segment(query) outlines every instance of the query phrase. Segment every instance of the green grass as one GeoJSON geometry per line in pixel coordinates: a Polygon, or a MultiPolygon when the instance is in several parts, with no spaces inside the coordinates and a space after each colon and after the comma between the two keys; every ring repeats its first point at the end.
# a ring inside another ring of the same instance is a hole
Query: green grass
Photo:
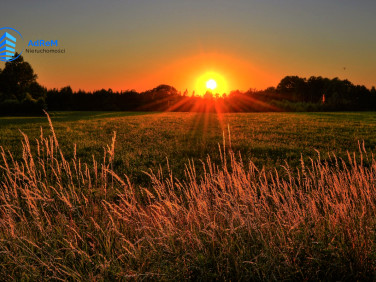
{"type": "MultiPolygon", "coordinates": [[[[226,114],[220,117],[215,114],[179,113],[107,112],[52,112],[51,117],[63,151],[71,152],[73,144],[77,144],[77,155],[88,163],[94,155],[97,159],[103,155],[103,148],[110,143],[114,130],[117,134],[115,168],[119,173],[128,175],[133,182],[147,185],[148,179],[142,171],[156,170],[161,166],[165,170],[168,160],[177,177],[181,177],[188,160],[205,160],[209,153],[214,161],[219,162],[218,144],[223,142],[223,133],[228,134],[227,129],[230,128],[232,148],[235,152],[240,152],[245,160],[251,160],[259,167],[273,168],[283,166],[286,160],[291,166],[298,166],[301,155],[306,159],[318,156],[315,150],[319,150],[325,159],[328,152],[334,152],[341,157],[346,157],[346,151],[358,151],[358,141],[364,141],[367,149],[372,150],[376,149],[376,115],[372,113],[252,113],[226,114]]],[[[0,145],[9,150],[19,159],[22,154],[18,143],[22,136],[18,129],[24,132],[33,140],[40,135],[40,126],[48,132],[48,125],[46,117],[2,117],[0,121],[0,145]]]]}

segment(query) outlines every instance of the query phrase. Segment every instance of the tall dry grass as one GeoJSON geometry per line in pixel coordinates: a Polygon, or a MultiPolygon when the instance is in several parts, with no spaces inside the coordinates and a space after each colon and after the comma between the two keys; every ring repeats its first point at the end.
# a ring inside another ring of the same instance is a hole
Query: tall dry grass
{"type": "Polygon", "coordinates": [[[167,176],[150,172],[150,187],[136,187],[124,176],[117,175],[112,169],[115,153],[115,134],[111,146],[104,149],[103,159],[98,162],[94,158],[91,164],[82,163],[77,157],[75,145],[69,157],[61,150],[50,119],[51,135],[46,137],[42,134],[32,147],[27,136],[23,135],[23,161],[14,160],[11,153],[1,149],[0,181],[0,279],[63,280],[157,279],[166,280],[189,279],[211,280],[216,279],[248,280],[313,279],[374,279],[376,261],[375,242],[376,218],[376,164],[374,156],[361,147],[357,155],[349,155],[346,161],[331,155],[325,161],[318,157],[307,164],[302,161],[301,167],[294,169],[287,165],[281,170],[268,171],[257,169],[253,163],[244,161],[224,144],[220,148],[222,162],[216,165],[209,158],[200,164],[204,169],[204,176],[197,176],[194,162],[187,163],[184,179],[175,179],[171,171],[167,176]]]}

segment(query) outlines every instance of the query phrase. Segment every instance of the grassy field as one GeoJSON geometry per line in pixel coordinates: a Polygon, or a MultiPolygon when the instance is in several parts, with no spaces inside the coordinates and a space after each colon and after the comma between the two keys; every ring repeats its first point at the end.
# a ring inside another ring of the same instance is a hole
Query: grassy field
{"type": "MultiPolygon", "coordinates": [[[[223,133],[228,140],[228,128],[230,129],[232,150],[241,153],[244,160],[252,160],[257,167],[275,168],[284,165],[286,160],[293,167],[299,165],[301,156],[306,160],[317,157],[317,149],[324,159],[329,151],[345,158],[347,150],[351,152],[358,151],[358,141],[364,142],[367,149],[372,150],[376,149],[376,115],[372,113],[250,113],[228,114],[219,117],[215,114],[177,113],[135,113],[113,112],[54,112],[51,116],[62,150],[73,154],[73,144],[77,144],[77,154],[83,161],[90,162],[93,154],[97,160],[103,156],[103,148],[111,142],[114,131],[117,137],[114,170],[121,174],[125,173],[133,182],[147,185],[148,177],[142,172],[167,167],[167,160],[176,177],[182,177],[185,166],[189,160],[205,160],[208,155],[216,162],[220,161],[218,145],[223,143],[223,133]]],[[[33,139],[39,137],[41,126],[45,130],[45,134],[49,134],[47,117],[13,118],[0,118],[0,145],[20,158],[22,154],[20,143],[22,136],[20,130],[28,135],[33,146],[33,139]]]]}
{"type": "Polygon", "coordinates": [[[3,279],[44,280],[187,280],[318,280],[372,280],[376,276],[376,162],[372,153],[376,151],[376,116],[372,113],[262,113],[236,114],[152,113],[57,112],[51,114],[52,123],[45,117],[0,117],[0,207],[0,274],[3,279]]]}

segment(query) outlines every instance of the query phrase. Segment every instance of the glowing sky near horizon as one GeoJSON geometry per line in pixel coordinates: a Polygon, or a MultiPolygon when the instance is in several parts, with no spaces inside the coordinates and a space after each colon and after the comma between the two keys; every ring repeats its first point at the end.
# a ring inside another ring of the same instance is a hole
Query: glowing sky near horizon
{"type": "Polygon", "coordinates": [[[376,84],[376,38],[373,33],[376,22],[376,1],[324,0],[231,0],[199,0],[185,1],[181,0],[87,1],[21,1],[14,0],[1,2],[2,16],[0,20],[0,26],[10,26],[20,31],[25,38],[59,40],[59,47],[67,49],[65,54],[36,55],[25,54],[24,58],[31,63],[39,77],[38,81],[49,88],[60,88],[70,84],[74,90],[82,89],[89,90],[105,88],[116,90],[134,89],[140,91],[150,89],[160,84],[170,84],[183,92],[186,88],[190,92],[196,89],[197,78],[209,72],[214,72],[226,79],[228,89],[246,90],[250,88],[262,89],[276,84],[286,75],[337,77],[370,87],[376,84]]]}

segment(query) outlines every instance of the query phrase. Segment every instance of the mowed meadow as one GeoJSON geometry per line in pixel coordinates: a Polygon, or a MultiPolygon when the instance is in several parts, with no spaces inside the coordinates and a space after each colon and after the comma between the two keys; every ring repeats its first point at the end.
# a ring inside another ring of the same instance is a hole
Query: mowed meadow
{"type": "Polygon", "coordinates": [[[373,154],[376,149],[376,116],[372,113],[262,113],[222,114],[175,113],[51,112],[49,117],[0,117],[0,272],[3,279],[62,280],[158,279],[163,280],[194,279],[274,280],[289,279],[299,280],[322,279],[338,280],[375,279],[376,266],[376,162],[373,154]]]}

